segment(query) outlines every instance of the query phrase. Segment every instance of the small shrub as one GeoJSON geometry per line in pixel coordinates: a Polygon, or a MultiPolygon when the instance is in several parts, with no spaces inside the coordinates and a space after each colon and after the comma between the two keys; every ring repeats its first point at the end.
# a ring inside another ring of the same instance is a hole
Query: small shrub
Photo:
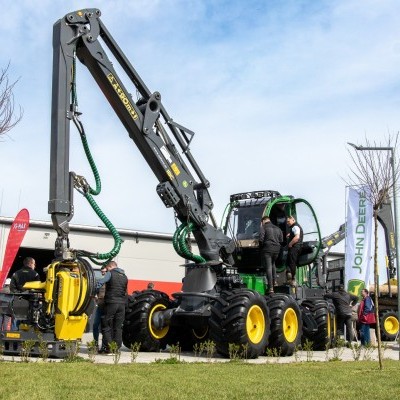
{"type": "Polygon", "coordinates": [[[29,339],[23,342],[22,341],[20,353],[21,361],[24,362],[29,362],[30,360],[30,355],[34,347],[36,342],[32,339],[29,339]]]}
{"type": "Polygon", "coordinates": [[[312,361],[314,349],[313,351],[313,341],[311,341],[308,339],[306,339],[302,346],[302,348],[306,353],[306,361],[308,362],[312,361]]]}
{"type": "Polygon", "coordinates": [[[368,345],[363,346],[363,360],[366,361],[370,361],[372,360],[372,356],[374,349],[374,347],[370,344],[366,344],[368,345]]]}
{"type": "Polygon", "coordinates": [[[200,357],[202,353],[203,349],[202,343],[196,342],[193,347],[193,350],[195,357],[200,357]]]}
{"type": "Polygon", "coordinates": [[[214,355],[216,350],[216,347],[215,342],[212,341],[212,340],[208,340],[202,343],[205,352],[207,358],[207,361],[210,362],[214,355]]]}
{"type": "Polygon", "coordinates": [[[130,348],[131,352],[130,354],[131,356],[131,361],[133,364],[136,360],[138,356],[139,350],[140,352],[141,343],[140,343],[134,342],[136,343],[131,344],[130,348]]]}
{"type": "Polygon", "coordinates": [[[302,348],[300,344],[296,346],[294,350],[294,354],[295,362],[299,362],[300,361],[301,353],[302,348]]]}
{"type": "Polygon", "coordinates": [[[325,346],[325,361],[329,361],[329,351],[331,347],[331,343],[329,341],[325,346]]]}
{"type": "Polygon", "coordinates": [[[176,358],[179,362],[180,360],[181,352],[181,348],[178,341],[178,343],[175,345],[170,345],[169,349],[170,357],[171,358],[176,358]]]}
{"type": "Polygon", "coordinates": [[[243,361],[243,360],[247,359],[248,351],[248,343],[239,345],[240,344],[229,343],[229,355],[230,361],[234,362],[243,361]]]}
{"type": "Polygon", "coordinates": [[[121,351],[118,345],[115,341],[113,341],[109,343],[109,348],[112,354],[114,364],[118,364],[121,355],[121,351]]]}
{"type": "Polygon", "coordinates": [[[363,347],[360,345],[362,344],[354,343],[356,344],[352,344],[350,348],[351,348],[353,359],[355,361],[359,361],[360,359],[361,354],[363,347]]]}
{"type": "Polygon", "coordinates": [[[87,344],[88,354],[88,355],[90,362],[94,363],[95,361],[96,356],[98,353],[98,349],[97,344],[95,340],[92,340],[92,341],[85,343],[87,344]]]}
{"type": "Polygon", "coordinates": [[[87,361],[83,357],[79,356],[80,345],[78,341],[66,341],[65,343],[66,357],[63,361],[69,363],[87,361]]]}
{"type": "Polygon", "coordinates": [[[338,337],[335,341],[335,345],[333,349],[333,357],[328,361],[341,361],[341,357],[344,351],[344,348],[346,344],[345,340],[342,338],[338,337]]]}
{"type": "Polygon", "coordinates": [[[281,355],[281,348],[267,348],[266,351],[266,356],[269,357],[274,358],[276,363],[278,363],[280,359],[281,355]]]}

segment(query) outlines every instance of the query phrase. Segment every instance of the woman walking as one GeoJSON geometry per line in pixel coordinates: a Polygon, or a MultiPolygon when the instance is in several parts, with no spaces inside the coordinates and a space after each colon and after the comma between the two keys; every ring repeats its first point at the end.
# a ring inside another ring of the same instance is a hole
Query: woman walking
{"type": "Polygon", "coordinates": [[[358,319],[360,324],[361,344],[365,346],[365,345],[369,345],[371,341],[370,336],[370,325],[376,323],[374,305],[372,300],[367,289],[362,289],[362,296],[363,298],[360,304],[358,311],[358,319]]]}

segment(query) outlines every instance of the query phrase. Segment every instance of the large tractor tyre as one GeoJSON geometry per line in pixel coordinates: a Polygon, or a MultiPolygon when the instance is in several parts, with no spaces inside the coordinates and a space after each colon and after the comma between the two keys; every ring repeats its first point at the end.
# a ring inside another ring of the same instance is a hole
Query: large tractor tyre
{"type": "Polygon", "coordinates": [[[380,313],[380,321],[381,339],[387,341],[391,341],[395,340],[399,330],[399,323],[398,316],[396,312],[392,310],[388,310],[380,313]]]}
{"type": "Polygon", "coordinates": [[[194,347],[208,340],[209,340],[209,329],[208,325],[204,325],[206,326],[200,328],[178,327],[171,327],[168,336],[167,341],[168,345],[178,345],[182,351],[194,351],[194,347]]]}
{"type": "Polygon", "coordinates": [[[214,301],[211,308],[211,315],[209,323],[210,337],[215,343],[217,352],[226,357],[229,357],[229,344],[239,346],[245,357],[253,359],[263,354],[268,343],[268,339],[270,331],[270,320],[266,300],[257,292],[245,289],[236,289],[231,292],[227,291],[222,292],[219,299],[214,301]]]}
{"type": "Polygon", "coordinates": [[[331,306],[327,301],[318,299],[316,300],[310,299],[304,301],[301,305],[306,308],[311,312],[314,319],[317,325],[317,332],[309,334],[304,334],[303,340],[307,339],[313,342],[313,350],[326,350],[327,346],[331,346],[332,336],[334,328],[332,325],[331,310],[330,312],[331,306]]]}
{"type": "Polygon", "coordinates": [[[140,343],[140,351],[154,352],[165,348],[167,344],[169,328],[168,326],[158,330],[152,323],[153,312],[165,310],[170,307],[170,301],[168,297],[165,293],[153,290],[148,290],[141,292],[136,292],[129,297],[125,315],[125,319],[123,327],[123,343],[126,347],[130,348],[133,343],[140,343]]]}
{"type": "Polygon", "coordinates": [[[301,343],[302,329],[303,324],[300,309],[296,301],[292,297],[282,294],[275,294],[268,299],[267,304],[270,312],[271,324],[271,333],[268,347],[280,351],[280,355],[285,356],[291,356],[294,352],[297,346],[301,343]]]}

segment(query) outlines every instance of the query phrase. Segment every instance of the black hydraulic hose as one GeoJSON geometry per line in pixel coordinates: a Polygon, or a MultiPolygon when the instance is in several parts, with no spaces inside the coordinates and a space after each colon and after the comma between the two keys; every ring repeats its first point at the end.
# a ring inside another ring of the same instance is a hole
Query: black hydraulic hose
{"type": "Polygon", "coordinates": [[[69,315],[80,315],[86,311],[90,304],[95,294],[96,285],[96,281],[94,272],[88,261],[84,259],[78,257],[78,262],[80,265],[80,269],[81,281],[82,279],[83,275],[86,275],[87,283],[87,288],[85,296],[81,306],[77,308],[81,301],[83,286],[81,282],[80,287],[80,294],[78,299],[76,305],[75,309],[69,315]]]}

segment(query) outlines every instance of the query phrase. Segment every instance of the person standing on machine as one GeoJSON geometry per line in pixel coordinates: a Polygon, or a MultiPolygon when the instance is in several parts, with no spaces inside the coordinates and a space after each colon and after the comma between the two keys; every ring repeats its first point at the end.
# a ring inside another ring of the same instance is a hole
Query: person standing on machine
{"type": "Polygon", "coordinates": [[[259,246],[261,251],[262,265],[264,266],[266,274],[266,283],[269,288],[269,293],[274,293],[274,286],[276,286],[276,267],[275,262],[279,254],[283,237],[282,231],[270,221],[269,217],[263,216],[261,222],[259,241],[259,246]]]}
{"type": "Polygon", "coordinates": [[[303,240],[303,230],[292,215],[287,217],[287,224],[290,230],[287,236],[288,240],[288,245],[287,268],[287,280],[290,285],[296,286],[296,269],[299,256],[301,251],[303,240]]]}

